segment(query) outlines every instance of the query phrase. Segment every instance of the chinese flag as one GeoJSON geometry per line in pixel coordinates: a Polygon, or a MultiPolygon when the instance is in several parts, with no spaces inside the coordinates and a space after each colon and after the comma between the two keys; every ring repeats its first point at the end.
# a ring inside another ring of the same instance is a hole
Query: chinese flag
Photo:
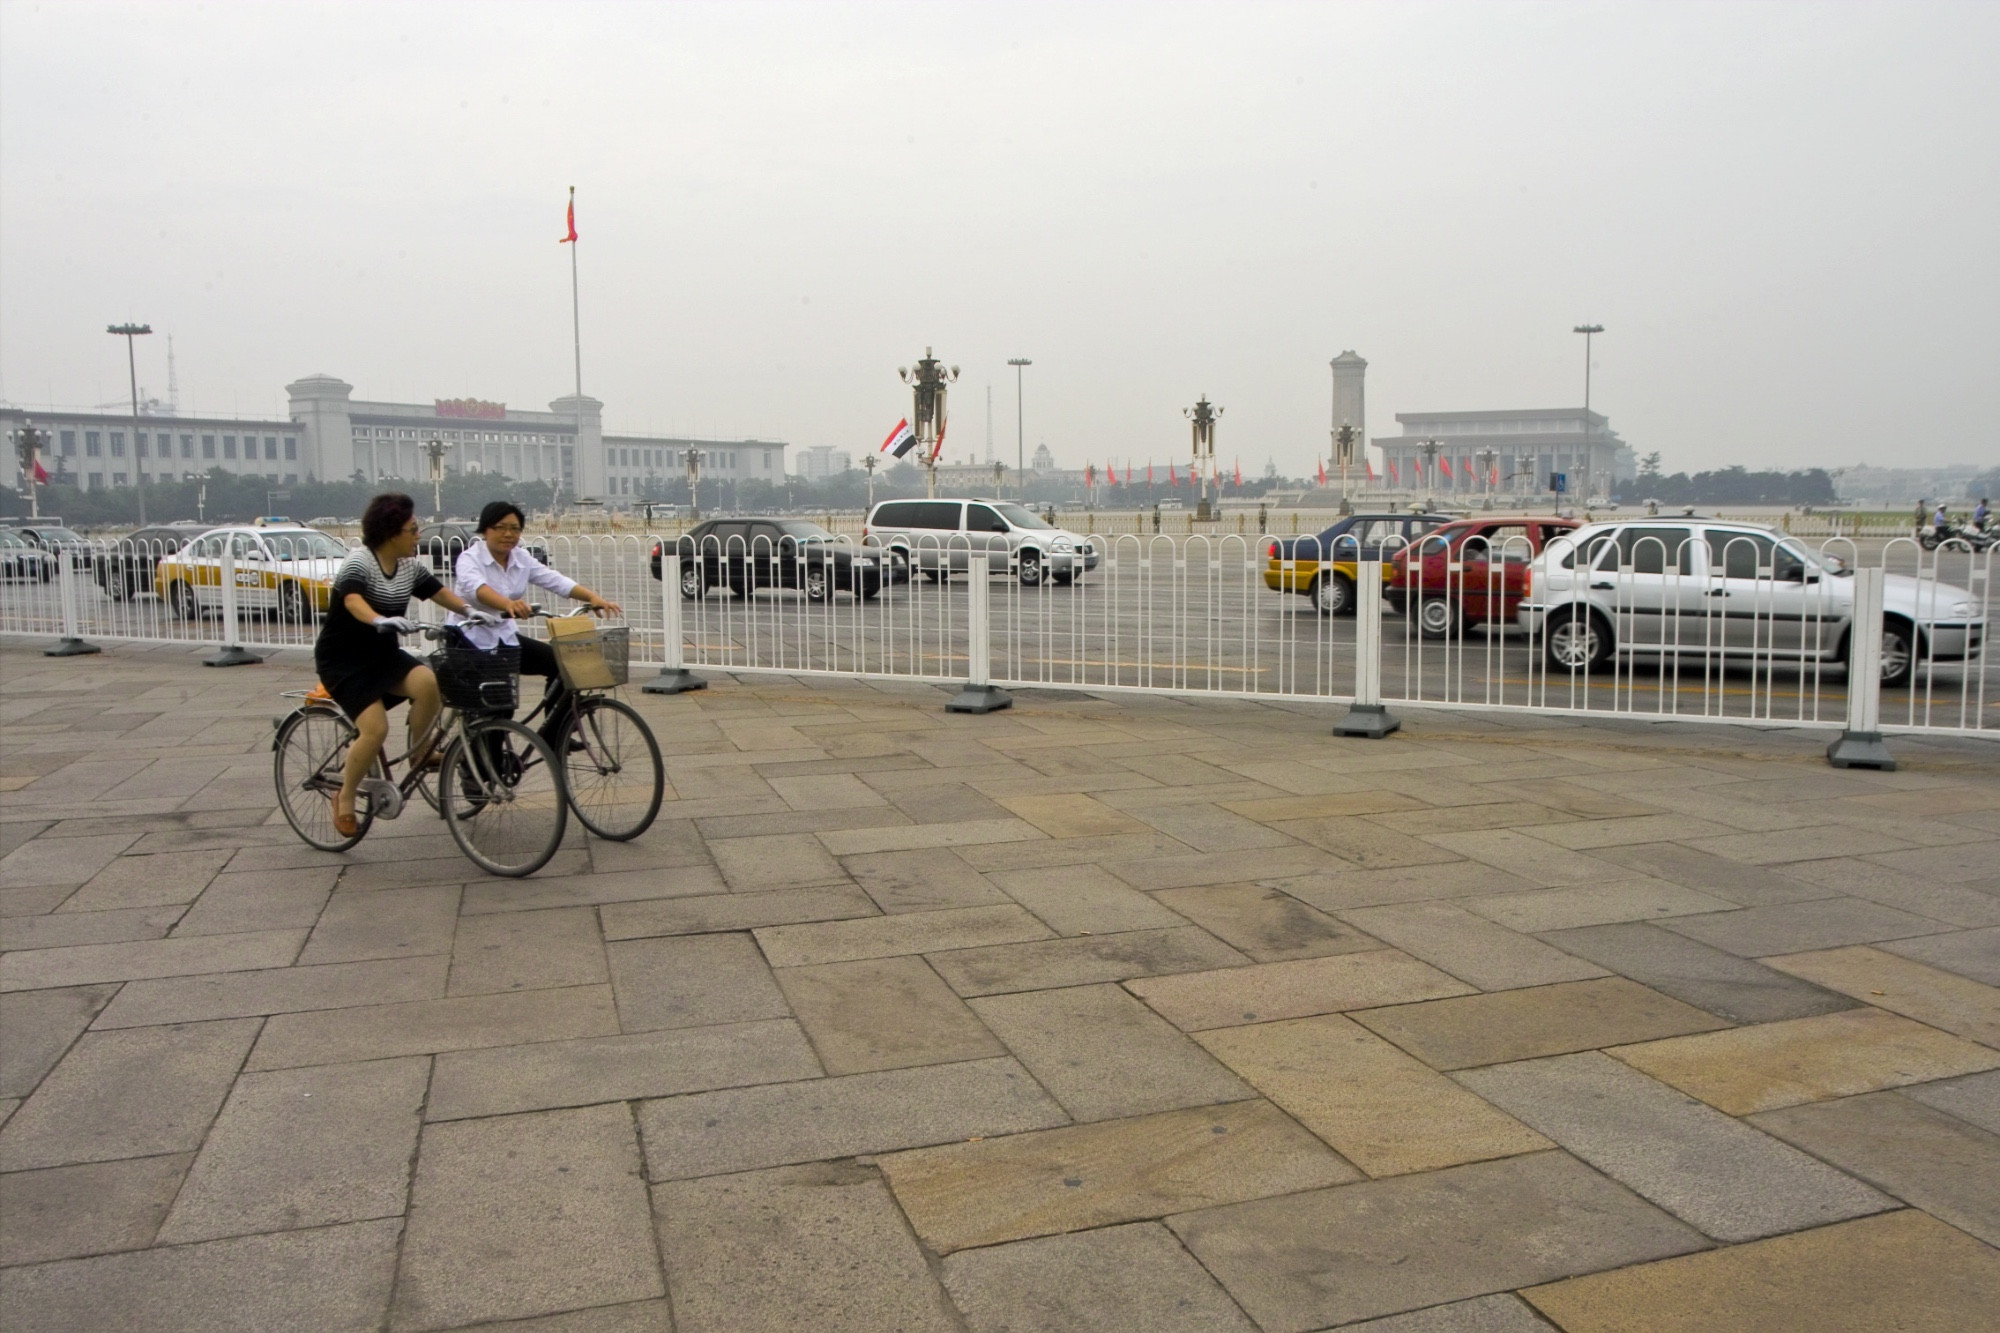
{"type": "Polygon", "coordinates": [[[1400,485],[1400,475],[1398,465],[1395,461],[1391,460],[1387,463],[1390,479],[1393,484],[1400,485]]]}
{"type": "Polygon", "coordinates": [[[1327,478],[1324,460],[1318,460],[1318,483],[1321,488],[1325,487],[1327,483],[1327,478]]]}
{"type": "Polygon", "coordinates": [[[1153,466],[1149,460],[1147,471],[1147,484],[1150,488],[1154,483],[1154,477],[1153,466]]]}
{"type": "Polygon", "coordinates": [[[572,186],[570,193],[566,219],[567,225],[567,235],[560,239],[558,243],[571,243],[578,240],[574,215],[574,190],[572,186]]]}
{"type": "Polygon", "coordinates": [[[49,484],[50,476],[37,457],[33,464],[33,475],[37,484],[49,484]]]}
{"type": "Polygon", "coordinates": [[[1452,479],[1454,475],[1452,464],[1448,456],[1444,456],[1439,459],[1439,464],[1443,477],[1447,479],[1452,479]]]}
{"type": "Polygon", "coordinates": [[[1106,470],[1106,479],[1108,485],[1115,485],[1119,484],[1115,469],[1115,463],[1108,460],[1106,470]]]}
{"type": "Polygon", "coordinates": [[[1366,469],[1366,477],[1368,482],[1372,484],[1377,480],[1372,464],[1372,460],[1364,459],[1364,465],[1366,469]]]}
{"type": "Polygon", "coordinates": [[[1169,468],[1169,482],[1170,486],[1178,487],[1179,481],[1175,466],[1170,461],[1169,468]]]}
{"type": "Polygon", "coordinates": [[[1234,464],[1234,484],[1240,488],[1243,483],[1240,468],[1240,459],[1234,464]]]}

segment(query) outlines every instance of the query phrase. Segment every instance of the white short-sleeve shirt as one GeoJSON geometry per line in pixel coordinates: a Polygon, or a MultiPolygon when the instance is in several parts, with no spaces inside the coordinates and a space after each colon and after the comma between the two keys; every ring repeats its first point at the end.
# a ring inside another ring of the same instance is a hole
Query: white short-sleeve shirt
{"type": "MultiPolygon", "coordinates": [[[[523,547],[515,547],[504,566],[497,562],[483,539],[463,549],[455,564],[454,591],[471,606],[482,607],[475,594],[484,585],[510,600],[525,600],[529,586],[541,587],[568,597],[577,582],[542,564],[523,547]]],[[[518,643],[517,623],[508,618],[493,626],[470,623],[454,612],[448,621],[462,626],[469,641],[482,650],[491,651],[501,643],[518,643]]]]}

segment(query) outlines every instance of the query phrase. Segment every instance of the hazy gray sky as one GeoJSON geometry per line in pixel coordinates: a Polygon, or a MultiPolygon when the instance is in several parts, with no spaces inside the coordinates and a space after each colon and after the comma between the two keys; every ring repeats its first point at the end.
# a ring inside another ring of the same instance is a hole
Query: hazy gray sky
{"type": "MultiPolygon", "coordinates": [[[[1603,322],[1592,398],[1631,444],[1680,467],[1992,461],[2000,452],[2000,4],[594,4],[6,3],[0,6],[0,397],[25,404],[110,402],[126,393],[123,347],[103,327],[130,317],[176,336],[183,410],[279,415],[290,379],[324,370],[377,400],[475,396],[538,408],[571,388],[569,260],[559,244],[566,186],[578,187],[585,390],[607,402],[607,425],[870,449],[909,407],[894,371],[930,346],[963,368],[947,450],[984,451],[988,385],[1006,458],[1016,435],[1010,356],[1029,356],[1026,435],[1069,465],[1185,452],[1183,408],[1204,392],[1225,406],[1218,453],[1302,473],[1327,443],[1330,357],[1352,347],[1369,360],[1370,433],[1393,433],[1393,412],[1570,405],[1581,399],[1580,321],[1603,322]]],[[[141,381],[165,392],[165,338],[142,342],[141,381]]]]}

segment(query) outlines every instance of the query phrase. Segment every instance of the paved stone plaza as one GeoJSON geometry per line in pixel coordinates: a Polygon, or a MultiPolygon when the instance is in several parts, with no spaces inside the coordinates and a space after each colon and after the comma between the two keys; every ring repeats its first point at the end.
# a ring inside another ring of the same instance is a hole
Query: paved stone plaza
{"type": "Polygon", "coordinates": [[[669,800],[655,829],[631,846],[575,839],[533,880],[483,878],[421,806],[339,858],[303,846],[275,813],[268,748],[278,691],[310,680],[304,653],[238,671],[203,670],[197,651],[127,648],[61,662],[15,640],[0,648],[0,1323],[12,1333],[90,1330],[517,1330],[521,1333],[1006,1330],[1448,1333],[1993,1329],[2000,1285],[2000,746],[1899,739],[1897,774],[1830,770],[1824,734],[1419,713],[1390,741],[1331,740],[1332,709],[1029,693],[1007,714],[955,718],[932,689],[762,677],[640,703],[668,751],[669,800]]]}

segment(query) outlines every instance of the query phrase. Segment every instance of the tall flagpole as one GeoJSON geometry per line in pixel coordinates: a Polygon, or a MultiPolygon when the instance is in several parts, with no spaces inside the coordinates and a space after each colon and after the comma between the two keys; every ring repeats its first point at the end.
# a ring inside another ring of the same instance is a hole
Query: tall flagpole
{"type": "Polygon", "coordinates": [[[581,457],[584,445],[583,435],[584,407],[581,380],[580,328],[580,305],[578,291],[577,237],[574,221],[574,202],[575,186],[569,186],[568,239],[572,261],[573,338],[576,410],[576,432],[573,456],[573,463],[576,474],[580,476],[584,465],[581,457]]]}

